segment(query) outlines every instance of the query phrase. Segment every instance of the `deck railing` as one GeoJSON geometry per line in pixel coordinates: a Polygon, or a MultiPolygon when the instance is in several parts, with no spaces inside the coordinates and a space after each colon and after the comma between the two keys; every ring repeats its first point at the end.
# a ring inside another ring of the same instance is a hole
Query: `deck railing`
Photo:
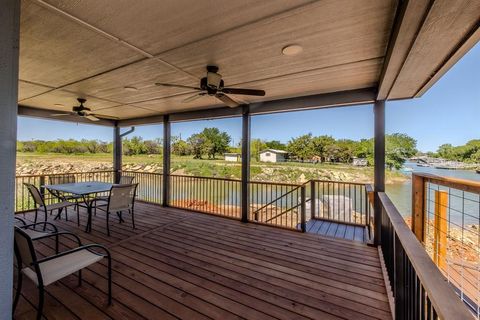
{"type": "Polygon", "coordinates": [[[385,193],[379,193],[382,210],[381,215],[382,219],[381,232],[381,248],[384,258],[386,268],[393,292],[396,319],[471,319],[472,315],[458,297],[443,275],[430,258],[422,245],[411,231],[398,211],[385,193]]]}
{"type": "Polygon", "coordinates": [[[457,292],[459,296],[472,310],[476,315],[477,319],[480,319],[480,189],[480,182],[433,175],[414,173],[412,183],[413,188],[412,229],[428,254],[457,292]]]}
{"type": "Polygon", "coordinates": [[[249,220],[260,223],[278,226],[290,229],[299,229],[305,232],[306,220],[305,214],[306,204],[306,185],[268,182],[258,182],[250,181],[250,201],[249,220]]]}
{"type": "Polygon", "coordinates": [[[241,219],[240,204],[240,190],[241,180],[235,179],[208,177],[202,177],[182,175],[170,175],[170,197],[169,202],[170,206],[179,208],[220,215],[238,219],[241,219]]]}
{"type": "Polygon", "coordinates": [[[158,204],[162,204],[163,175],[160,173],[153,173],[137,171],[122,171],[122,175],[133,176],[134,178],[133,182],[138,183],[137,192],[137,199],[143,201],[158,204]]]}
{"type": "Polygon", "coordinates": [[[44,194],[46,203],[48,204],[57,201],[55,197],[42,187],[49,184],[49,178],[52,177],[73,176],[77,182],[88,181],[92,181],[113,182],[114,178],[114,171],[93,171],[91,172],[82,172],[70,173],[54,174],[32,175],[24,175],[16,177],[15,192],[15,212],[25,212],[34,209],[34,203],[32,198],[29,194],[27,189],[24,185],[24,183],[29,183],[35,185],[44,194]]]}

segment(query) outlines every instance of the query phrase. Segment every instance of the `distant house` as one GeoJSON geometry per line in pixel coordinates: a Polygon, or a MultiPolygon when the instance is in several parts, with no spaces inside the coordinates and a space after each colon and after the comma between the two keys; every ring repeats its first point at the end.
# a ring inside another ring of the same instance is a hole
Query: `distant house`
{"type": "Polygon", "coordinates": [[[355,166],[367,166],[368,164],[368,163],[367,159],[363,158],[353,157],[353,162],[351,163],[355,166]]]}
{"type": "Polygon", "coordinates": [[[285,162],[287,157],[288,152],[281,150],[271,149],[268,149],[261,151],[259,155],[261,163],[262,162],[285,162]]]}
{"type": "Polygon", "coordinates": [[[241,154],[239,153],[224,153],[225,161],[238,162],[241,160],[241,154]]]}

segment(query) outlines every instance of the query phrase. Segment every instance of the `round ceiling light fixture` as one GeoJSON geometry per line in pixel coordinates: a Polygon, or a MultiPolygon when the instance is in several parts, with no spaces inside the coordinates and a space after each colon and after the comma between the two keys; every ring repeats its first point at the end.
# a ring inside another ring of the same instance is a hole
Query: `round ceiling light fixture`
{"type": "Polygon", "coordinates": [[[124,90],[132,92],[138,91],[138,88],[131,86],[126,86],[125,85],[124,90]]]}
{"type": "Polygon", "coordinates": [[[303,47],[297,44],[286,45],[282,50],[282,54],[288,56],[293,56],[299,54],[303,51],[303,47]]]}

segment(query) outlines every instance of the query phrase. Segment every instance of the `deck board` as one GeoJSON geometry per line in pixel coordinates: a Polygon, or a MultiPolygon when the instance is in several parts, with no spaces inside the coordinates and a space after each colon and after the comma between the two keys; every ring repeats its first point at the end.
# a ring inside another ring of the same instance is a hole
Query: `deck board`
{"type": "MultiPolygon", "coordinates": [[[[111,237],[106,236],[104,215],[100,212],[93,218],[92,234],[82,232],[86,222],[85,212],[81,216],[81,227],[77,227],[73,212],[70,212],[70,221],[58,220],[53,221],[58,227],[78,234],[85,243],[98,242],[110,248],[113,260],[113,306],[106,307],[106,262],[97,263],[83,271],[83,285],[78,288],[76,275],[69,276],[55,284],[47,286],[44,319],[295,319],[391,319],[378,253],[375,249],[358,242],[330,239],[315,233],[305,234],[251,223],[246,225],[230,219],[139,203],[135,217],[137,228],[133,230],[127,217],[122,225],[113,216],[111,222],[111,237]]],[[[32,283],[25,282],[15,319],[30,319],[35,315],[36,291],[32,283]]],[[[54,253],[54,243],[49,240],[43,240],[35,245],[41,257],[54,253]]],[[[319,232],[326,225],[326,221],[312,221],[309,230],[319,232]]],[[[336,235],[347,235],[350,226],[338,225],[332,227],[336,235]]],[[[75,244],[71,239],[63,239],[62,248],[72,248],[75,244]]],[[[34,215],[27,213],[24,217],[30,221],[34,215]]]]}
{"type": "Polygon", "coordinates": [[[312,219],[307,222],[307,232],[310,233],[334,238],[361,242],[365,243],[367,240],[366,229],[362,226],[330,221],[326,220],[318,219],[312,219]]]}

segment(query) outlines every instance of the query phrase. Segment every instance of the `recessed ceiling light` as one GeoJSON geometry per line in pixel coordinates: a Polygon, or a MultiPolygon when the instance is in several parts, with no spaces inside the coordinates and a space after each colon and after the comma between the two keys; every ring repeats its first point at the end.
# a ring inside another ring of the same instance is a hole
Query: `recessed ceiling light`
{"type": "Polygon", "coordinates": [[[57,103],[53,105],[56,105],[54,106],[61,107],[66,107],[62,104],[57,103]]]}
{"type": "Polygon", "coordinates": [[[289,56],[293,56],[298,54],[302,52],[304,48],[299,45],[293,44],[287,46],[282,49],[282,54],[289,56]]]}
{"type": "Polygon", "coordinates": [[[126,86],[125,85],[124,90],[132,92],[137,91],[138,91],[138,88],[131,86],[126,86]]]}

